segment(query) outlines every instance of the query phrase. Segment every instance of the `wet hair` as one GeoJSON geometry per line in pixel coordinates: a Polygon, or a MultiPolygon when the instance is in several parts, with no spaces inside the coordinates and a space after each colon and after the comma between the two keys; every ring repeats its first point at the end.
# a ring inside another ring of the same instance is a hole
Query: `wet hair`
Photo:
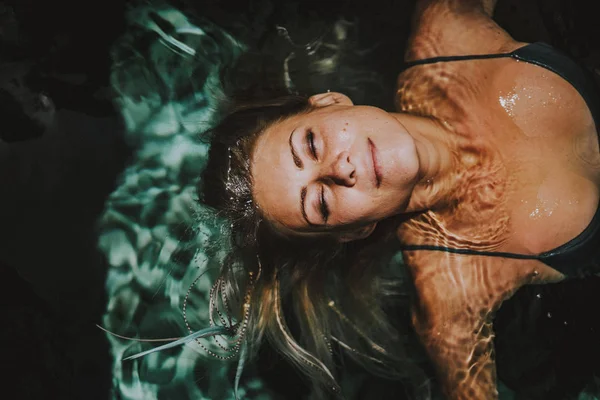
{"type": "Polygon", "coordinates": [[[239,238],[251,244],[256,241],[257,230],[262,218],[253,201],[250,159],[256,140],[265,129],[281,120],[300,114],[309,112],[312,108],[306,96],[281,93],[282,95],[269,100],[240,102],[240,100],[230,101],[229,110],[218,126],[205,133],[211,140],[207,165],[202,176],[200,192],[204,203],[218,210],[221,215],[231,221],[233,230],[239,238]]]}
{"type": "MultiPolygon", "coordinates": [[[[378,228],[368,239],[342,244],[333,239],[288,237],[282,234],[264,217],[252,198],[252,174],[250,161],[256,140],[265,129],[284,119],[312,111],[308,97],[274,91],[267,99],[251,99],[247,97],[231,101],[224,118],[207,133],[211,143],[207,165],[203,173],[199,190],[201,201],[231,224],[231,251],[223,263],[219,277],[227,286],[226,292],[236,299],[242,299],[252,284],[252,295],[245,339],[255,355],[264,336],[280,352],[309,377],[319,399],[328,391],[339,392],[335,369],[341,350],[369,371],[383,376],[411,381],[424,380],[419,370],[404,353],[401,336],[383,312],[385,296],[392,284],[380,275],[382,267],[394,254],[389,244],[394,236],[389,224],[380,223],[378,228]],[[256,281],[247,278],[249,273],[261,274],[256,281]],[[289,326],[297,328],[292,333],[289,326]]],[[[244,306],[238,300],[239,316],[244,306]]]]}

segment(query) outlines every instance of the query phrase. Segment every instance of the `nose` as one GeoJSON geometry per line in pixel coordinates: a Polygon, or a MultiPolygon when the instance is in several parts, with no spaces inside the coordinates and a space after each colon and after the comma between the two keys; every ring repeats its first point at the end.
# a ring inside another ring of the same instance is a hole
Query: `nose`
{"type": "Polygon", "coordinates": [[[350,187],[354,186],[356,182],[356,170],[354,165],[351,161],[349,151],[343,151],[334,159],[329,167],[329,171],[327,175],[327,178],[331,179],[335,184],[343,186],[350,187]]]}

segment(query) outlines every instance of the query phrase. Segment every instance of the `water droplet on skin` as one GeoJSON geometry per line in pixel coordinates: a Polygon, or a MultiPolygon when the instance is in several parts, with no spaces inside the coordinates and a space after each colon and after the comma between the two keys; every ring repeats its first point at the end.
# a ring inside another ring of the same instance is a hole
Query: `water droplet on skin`
{"type": "Polygon", "coordinates": [[[540,212],[539,208],[537,208],[531,212],[529,216],[530,218],[535,219],[539,218],[540,214],[540,212]]]}
{"type": "Polygon", "coordinates": [[[514,109],[515,105],[519,98],[518,94],[514,93],[510,94],[506,95],[508,96],[500,96],[499,98],[499,102],[500,104],[505,110],[509,116],[514,117],[514,109]]]}

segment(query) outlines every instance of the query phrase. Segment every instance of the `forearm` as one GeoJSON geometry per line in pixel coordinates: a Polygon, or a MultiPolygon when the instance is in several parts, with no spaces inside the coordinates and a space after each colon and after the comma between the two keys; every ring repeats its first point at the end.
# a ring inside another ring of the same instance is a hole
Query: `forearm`
{"type": "Polygon", "coordinates": [[[443,332],[436,333],[432,336],[421,336],[422,341],[436,369],[438,379],[447,400],[472,400],[487,399],[492,400],[498,398],[496,379],[496,368],[493,353],[493,343],[490,325],[485,324],[476,336],[472,332],[450,329],[443,332]]]}
{"type": "MultiPolygon", "coordinates": [[[[436,370],[436,375],[447,399],[454,400],[498,399],[493,342],[494,334],[492,324],[494,310],[520,286],[522,272],[506,263],[491,264],[489,259],[465,258],[470,256],[446,258],[444,263],[423,257],[421,267],[416,262],[411,269],[415,288],[412,306],[412,325],[436,370]],[[480,279],[487,276],[485,283],[480,279]]],[[[406,259],[410,266],[411,257],[406,259]]]]}

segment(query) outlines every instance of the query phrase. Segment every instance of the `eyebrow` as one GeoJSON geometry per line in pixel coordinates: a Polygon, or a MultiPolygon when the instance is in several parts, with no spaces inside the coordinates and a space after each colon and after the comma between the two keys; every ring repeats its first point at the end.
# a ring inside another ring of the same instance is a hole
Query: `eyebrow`
{"type": "Polygon", "coordinates": [[[290,135],[289,138],[289,145],[292,156],[295,164],[298,168],[303,169],[304,166],[302,161],[299,157],[295,151],[294,146],[292,140],[295,130],[293,130],[290,135]]]}
{"type": "Polygon", "coordinates": [[[311,223],[308,218],[306,211],[306,206],[305,201],[307,193],[307,187],[305,186],[301,188],[300,199],[300,206],[302,215],[304,219],[309,225],[310,226],[315,226],[315,224],[311,223]]]}

